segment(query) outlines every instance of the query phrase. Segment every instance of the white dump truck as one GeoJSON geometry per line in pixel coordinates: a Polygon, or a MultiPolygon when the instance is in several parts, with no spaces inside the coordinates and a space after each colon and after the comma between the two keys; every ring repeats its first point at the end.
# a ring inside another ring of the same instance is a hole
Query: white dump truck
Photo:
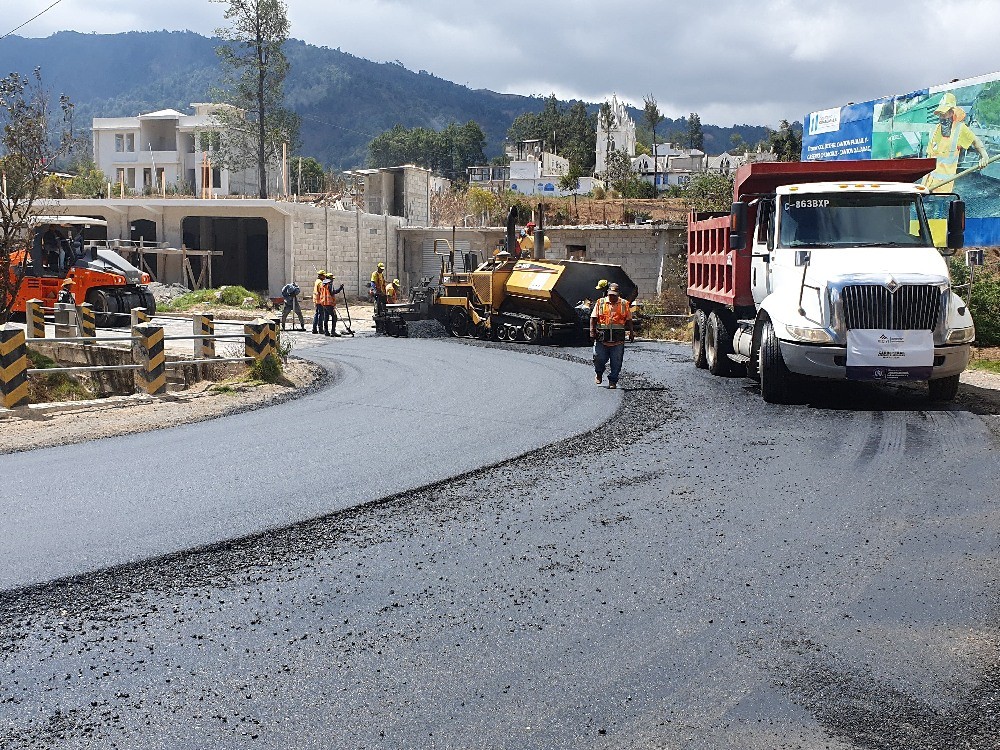
{"type": "Polygon", "coordinates": [[[957,394],[960,373],[967,367],[975,331],[969,308],[953,287],[946,258],[964,246],[965,205],[957,196],[932,195],[914,181],[934,169],[934,159],[799,163],[766,163],[743,165],[735,175],[733,212],[723,215],[691,214],[688,230],[688,298],[694,318],[693,357],[696,365],[723,376],[741,365],[760,385],[762,397],[775,404],[793,399],[798,376],[878,381],[927,380],[930,399],[950,402],[957,394]]]}

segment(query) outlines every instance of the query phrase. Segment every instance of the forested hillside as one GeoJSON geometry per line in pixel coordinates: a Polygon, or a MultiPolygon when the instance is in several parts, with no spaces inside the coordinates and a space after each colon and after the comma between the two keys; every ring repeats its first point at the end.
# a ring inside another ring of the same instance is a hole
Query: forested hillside
{"type": "MultiPolygon", "coordinates": [[[[319,48],[293,39],[285,49],[291,67],[285,87],[288,106],[302,116],[302,154],[316,157],[326,168],[343,169],[364,165],[370,140],[397,125],[440,129],[452,122],[462,125],[474,119],[487,137],[486,156],[498,156],[506,132],[517,115],[542,110],[544,98],[502,94],[460,86],[424,71],[413,72],[396,63],[377,63],[352,56],[337,49],[319,48]]],[[[209,89],[218,83],[219,70],[214,49],[219,42],[190,32],[161,31],[104,35],[61,32],[44,39],[9,37],[0,42],[0,74],[15,71],[26,73],[41,65],[44,83],[55,97],[65,92],[76,105],[76,129],[87,130],[93,117],[131,116],[168,107],[190,113],[190,103],[209,100],[209,89]]],[[[726,149],[734,129],[704,125],[706,151],[716,154],[726,149]]],[[[767,135],[764,127],[742,126],[737,129],[747,143],[756,143],[767,135]]],[[[682,120],[666,120],[661,127],[662,135],[681,125],[682,120]]],[[[641,113],[634,111],[632,115],[639,122],[641,113]]]]}

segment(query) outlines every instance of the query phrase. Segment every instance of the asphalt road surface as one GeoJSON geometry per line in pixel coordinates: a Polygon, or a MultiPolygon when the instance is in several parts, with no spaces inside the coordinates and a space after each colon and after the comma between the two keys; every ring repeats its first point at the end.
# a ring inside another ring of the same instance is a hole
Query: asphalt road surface
{"type": "MultiPolygon", "coordinates": [[[[745,379],[718,379],[693,368],[682,346],[643,344],[630,348],[619,408],[606,423],[610,392],[594,387],[583,349],[527,355],[458,343],[365,341],[356,346],[418,346],[431,353],[402,379],[449,394],[459,386],[443,364],[475,357],[510,388],[481,394],[490,406],[466,405],[500,420],[519,413],[514,429],[592,407],[594,428],[435,485],[228,542],[0,593],[0,748],[834,748],[996,748],[1000,690],[997,563],[1000,484],[997,416],[972,404],[931,408],[921,392],[842,384],[812,388],[796,406],[767,406],[745,379]],[[532,366],[568,379],[540,400],[526,379],[532,366]],[[507,368],[524,366],[525,377],[507,381],[507,368]]],[[[448,428],[461,433],[448,454],[488,459],[484,425],[457,412],[432,429],[410,432],[386,450],[373,441],[368,462],[415,444],[427,456],[440,455],[448,428]]],[[[45,472],[70,461],[85,462],[116,445],[103,441],[49,454],[45,472]]],[[[280,453],[282,433],[257,433],[250,456],[280,453]]],[[[309,414],[335,402],[342,383],[297,403],[309,414]]],[[[321,507],[312,484],[296,496],[306,517],[321,507]]],[[[220,463],[221,482],[255,494],[220,463]]],[[[296,404],[259,412],[279,424],[296,404]]],[[[342,462],[316,465],[336,485],[342,462]]],[[[191,435],[217,428],[212,422],[175,431],[191,435]]]]}

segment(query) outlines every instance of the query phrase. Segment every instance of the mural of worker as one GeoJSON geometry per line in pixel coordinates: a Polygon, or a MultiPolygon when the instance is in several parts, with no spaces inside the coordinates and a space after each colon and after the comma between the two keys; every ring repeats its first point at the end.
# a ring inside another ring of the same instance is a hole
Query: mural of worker
{"type": "Polygon", "coordinates": [[[926,156],[937,159],[935,170],[925,177],[923,184],[934,192],[949,193],[955,190],[953,179],[958,172],[958,166],[963,152],[971,147],[979,154],[979,168],[985,168],[989,160],[988,152],[980,139],[965,122],[966,112],[958,106],[954,93],[945,93],[933,114],[938,118],[938,122],[931,134],[926,151],[926,156]]]}

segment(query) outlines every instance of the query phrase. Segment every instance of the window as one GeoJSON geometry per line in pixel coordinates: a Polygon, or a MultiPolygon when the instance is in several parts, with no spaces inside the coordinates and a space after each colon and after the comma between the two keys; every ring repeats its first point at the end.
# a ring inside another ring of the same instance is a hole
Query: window
{"type": "Polygon", "coordinates": [[[122,168],[118,168],[116,171],[116,183],[125,184],[125,170],[122,168]]]}
{"type": "Polygon", "coordinates": [[[125,139],[124,134],[115,134],[115,152],[119,153],[124,152],[125,148],[125,139]]]}
{"type": "Polygon", "coordinates": [[[221,172],[221,168],[215,167],[212,170],[212,187],[217,189],[222,187],[221,172]]]}
{"type": "Polygon", "coordinates": [[[131,133],[125,135],[125,152],[135,152],[135,135],[131,133]]]}
{"type": "Polygon", "coordinates": [[[128,168],[127,171],[126,185],[129,187],[134,189],[136,186],[136,172],[135,168],[128,168]]]}
{"type": "Polygon", "coordinates": [[[566,249],[566,258],[572,260],[578,260],[582,261],[586,260],[586,245],[567,244],[566,249]]]}

